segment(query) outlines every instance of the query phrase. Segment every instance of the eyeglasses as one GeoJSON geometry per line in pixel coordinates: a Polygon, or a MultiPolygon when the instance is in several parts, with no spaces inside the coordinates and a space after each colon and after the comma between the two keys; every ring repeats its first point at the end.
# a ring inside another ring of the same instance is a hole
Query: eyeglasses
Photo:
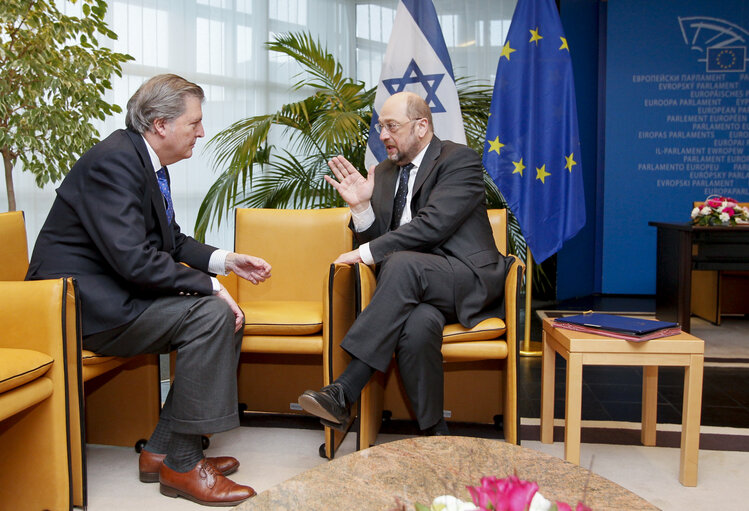
{"type": "Polygon", "coordinates": [[[376,132],[379,134],[384,130],[388,131],[389,133],[393,134],[399,130],[403,126],[412,122],[418,121],[423,118],[419,118],[417,119],[412,119],[402,124],[394,122],[389,122],[385,124],[377,123],[374,127],[376,132]]]}

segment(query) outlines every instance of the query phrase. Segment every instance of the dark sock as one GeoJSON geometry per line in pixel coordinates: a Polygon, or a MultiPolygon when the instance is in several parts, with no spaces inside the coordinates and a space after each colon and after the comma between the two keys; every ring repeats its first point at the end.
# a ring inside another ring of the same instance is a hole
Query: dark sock
{"type": "Polygon", "coordinates": [[[445,420],[443,416],[437,423],[430,427],[422,430],[424,434],[432,436],[437,434],[442,435],[449,435],[449,429],[445,420]]]}
{"type": "Polygon", "coordinates": [[[170,438],[171,440],[171,425],[169,420],[162,418],[160,418],[154,431],[146,444],[145,449],[150,452],[156,454],[166,454],[168,449],[170,438]]]}
{"type": "Polygon", "coordinates": [[[353,358],[341,375],[336,379],[336,383],[340,383],[343,388],[347,406],[357,401],[361,392],[376,370],[357,358],[353,358]]]}
{"type": "Polygon", "coordinates": [[[172,432],[166,457],[164,463],[170,468],[178,472],[187,472],[194,468],[203,457],[202,443],[202,439],[201,435],[172,432]]]}

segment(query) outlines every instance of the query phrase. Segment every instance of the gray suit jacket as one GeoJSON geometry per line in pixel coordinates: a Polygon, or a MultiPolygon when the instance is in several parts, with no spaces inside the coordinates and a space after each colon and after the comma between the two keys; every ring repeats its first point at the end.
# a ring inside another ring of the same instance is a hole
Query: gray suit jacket
{"type": "Polygon", "coordinates": [[[212,284],[207,271],[211,253],[216,249],[183,234],[176,222],[167,223],[165,205],[145,143],[140,134],[127,130],[117,130],[84,154],[73,167],[57,190],[57,196],[36,242],[26,279],[41,279],[71,276],[76,278],[80,296],[83,336],[112,329],[130,322],[143,312],[158,296],[182,293],[212,294],[212,284]]]}
{"type": "Polygon", "coordinates": [[[392,214],[393,200],[399,169],[391,160],[382,161],[376,168],[375,186],[371,202],[375,215],[375,222],[366,230],[355,234],[360,242],[368,242],[376,264],[393,252],[405,250],[445,255],[456,275],[455,303],[460,323],[469,328],[490,316],[504,317],[503,293],[506,270],[512,260],[501,255],[496,248],[486,210],[485,190],[481,162],[476,152],[466,146],[433,137],[418,170],[414,185],[411,203],[412,220],[393,231],[389,230],[392,214]]]}

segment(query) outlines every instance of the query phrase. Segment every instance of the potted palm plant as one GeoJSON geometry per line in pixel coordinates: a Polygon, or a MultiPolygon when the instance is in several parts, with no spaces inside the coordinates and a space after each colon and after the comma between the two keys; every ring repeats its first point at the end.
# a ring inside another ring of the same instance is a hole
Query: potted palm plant
{"type": "MultiPolygon", "coordinates": [[[[322,178],[329,170],[326,162],[335,155],[343,155],[364,173],[364,158],[376,88],[366,88],[364,84],[344,75],[341,64],[317,41],[308,33],[279,34],[267,46],[269,50],[285,54],[299,63],[303,70],[292,88],[298,90],[304,87],[313,89],[313,93],[304,99],[284,105],[277,112],[241,119],[215,135],[206,146],[218,177],[205,196],[199,210],[195,228],[196,237],[203,239],[208,228],[215,222],[217,226],[234,207],[295,208],[324,208],[344,205],[339,196],[322,178]],[[287,144],[279,149],[269,142],[270,130],[277,130],[287,144]]],[[[456,81],[468,145],[482,154],[492,93],[492,86],[459,77],[456,81]]],[[[526,245],[516,221],[510,214],[509,250],[525,259],[526,245]]],[[[489,207],[506,207],[506,203],[490,177],[484,173],[489,207]]]]}

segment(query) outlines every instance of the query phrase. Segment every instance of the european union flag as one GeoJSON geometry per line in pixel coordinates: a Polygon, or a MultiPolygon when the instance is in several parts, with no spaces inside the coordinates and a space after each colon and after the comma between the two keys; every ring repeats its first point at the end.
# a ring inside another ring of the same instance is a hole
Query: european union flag
{"type": "Polygon", "coordinates": [[[574,236],[585,224],[585,212],[577,117],[571,59],[559,16],[553,0],[519,0],[513,16],[507,38],[500,55],[494,88],[483,158],[484,166],[507,201],[520,226],[534,259],[540,263],[559,250],[564,242],[574,236]]]}
{"type": "Polygon", "coordinates": [[[712,47],[707,49],[707,72],[744,72],[746,67],[745,65],[746,55],[746,47],[712,47]]]}

